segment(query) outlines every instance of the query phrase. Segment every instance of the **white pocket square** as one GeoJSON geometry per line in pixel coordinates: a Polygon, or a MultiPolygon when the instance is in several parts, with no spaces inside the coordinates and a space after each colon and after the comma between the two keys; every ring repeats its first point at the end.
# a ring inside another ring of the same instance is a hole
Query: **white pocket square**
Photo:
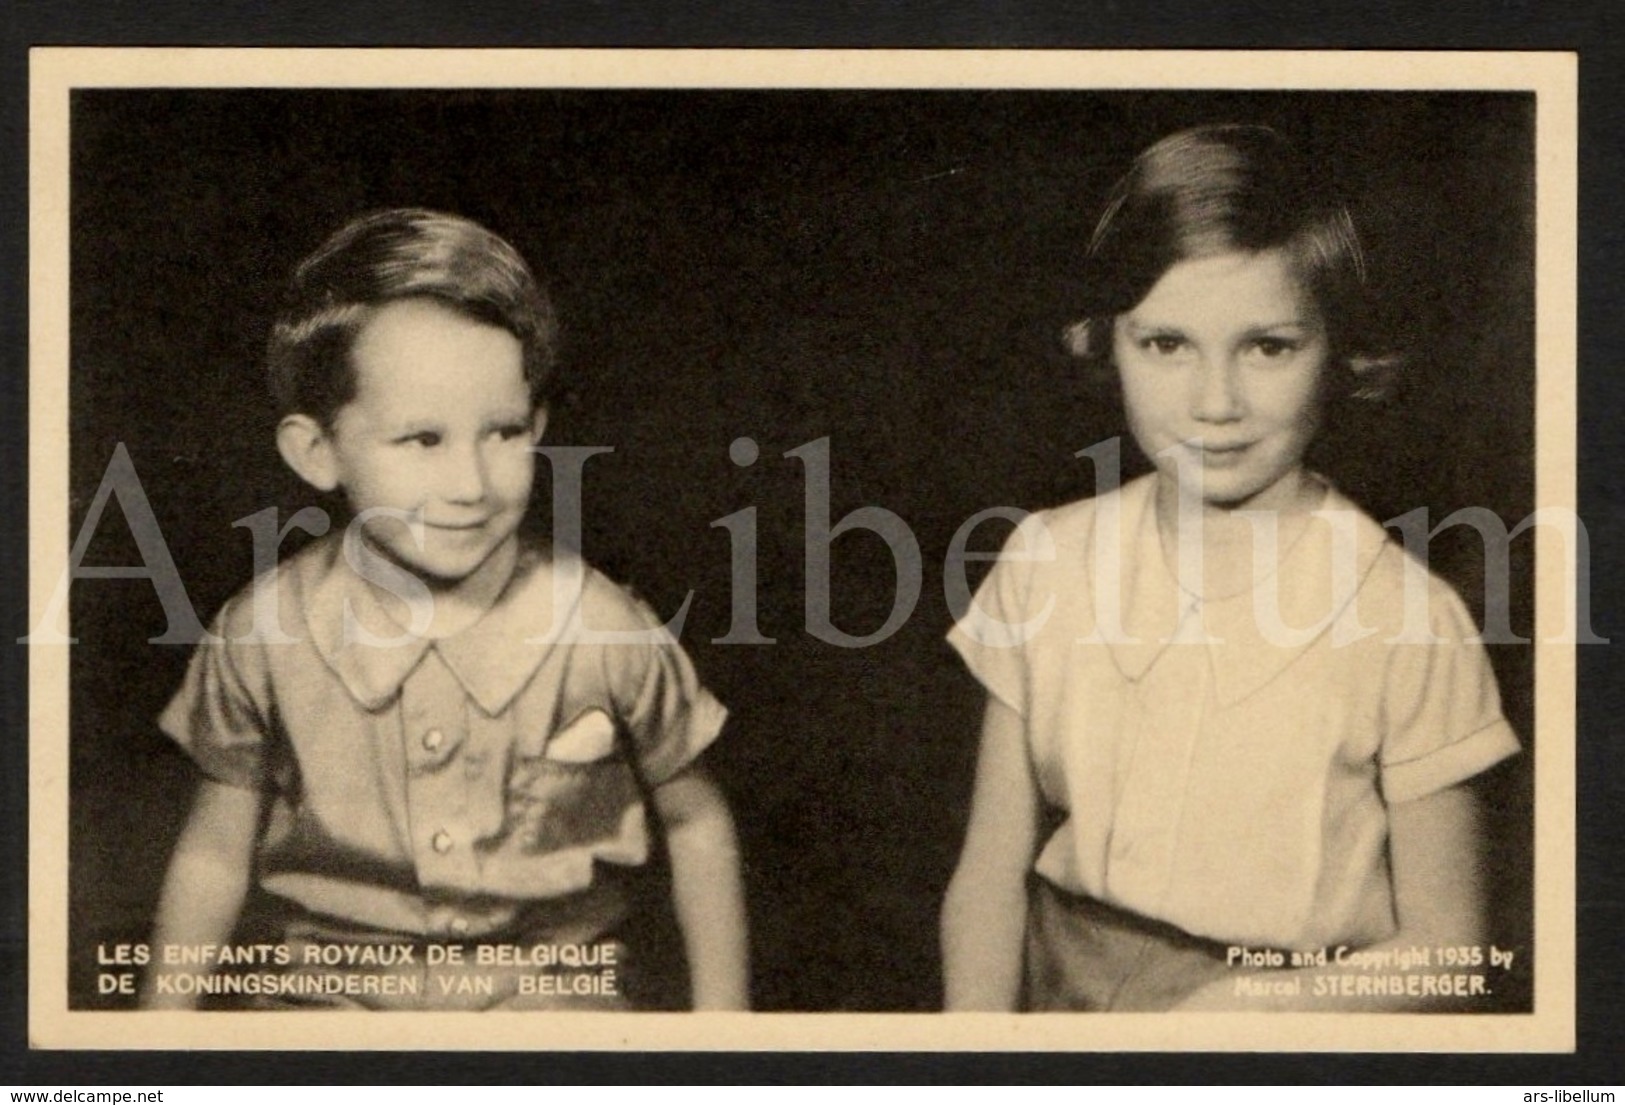
{"type": "Polygon", "coordinates": [[[544,756],[554,761],[570,763],[586,763],[603,759],[611,755],[615,747],[615,724],[604,710],[594,709],[580,715],[552,736],[545,747],[544,756]]]}

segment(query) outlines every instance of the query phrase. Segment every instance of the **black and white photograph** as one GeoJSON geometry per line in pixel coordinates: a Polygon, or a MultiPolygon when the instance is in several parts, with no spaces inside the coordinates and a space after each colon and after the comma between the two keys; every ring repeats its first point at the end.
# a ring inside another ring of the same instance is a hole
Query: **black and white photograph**
{"type": "Polygon", "coordinates": [[[1574,651],[1591,641],[1586,532],[1573,500],[1575,68],[1564,55],[1420,55],[1364,70],[1347,55],[657,52],[157,51],[58,50],[36,56],[33,91],[30,1038],[54,1047],[589,1048],[1148,1050],[1180,1050],[1561,1051],[1574,1047],[1574,651]]]}

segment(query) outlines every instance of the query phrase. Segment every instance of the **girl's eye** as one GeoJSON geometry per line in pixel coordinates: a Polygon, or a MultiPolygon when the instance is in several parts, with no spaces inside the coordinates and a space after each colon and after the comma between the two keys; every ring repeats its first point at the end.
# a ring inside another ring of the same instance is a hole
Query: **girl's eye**
{"type": "Polygon", "coordinates": [[[399,440],[404,444],[414,445],[426,448],[431,448],[439,445],[442,440],[441,434],[434,431],[421,431],[407,436],[399,440]]]}
{"type": "Polygon", "coordinates": [[[1155,335],[1142,340],[1141,347],[1149,352],[1162,356],[1171,356],[1177,354],[1184,346],[1183,339],[1173,335],[1155,335]]]}
{"type": "Polygon", "coordinates": [[[1266,337],[1256,340],[1255,347],[1263,357],[1273,359],[1281,357],[1291,353],[1297,348],[1296,343],[1288,339],[1271,337],[1266,337]]]}
{"type": "Polygon", "coordinates": [[[497,435],[501,441],[512,441],[529,437],[529,425],[518,424],[499,427],[496,431],[497,435]]]}

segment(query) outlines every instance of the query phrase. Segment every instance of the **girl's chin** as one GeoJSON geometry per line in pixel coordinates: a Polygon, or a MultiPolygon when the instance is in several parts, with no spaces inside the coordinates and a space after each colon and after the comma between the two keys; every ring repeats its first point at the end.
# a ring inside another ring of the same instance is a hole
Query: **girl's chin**
{"type": "Polygon", "coordinates": [[[1216,510],[1239,510],[1243,509],[1276,510],[1290,509],[1299,503],[1307,483],[1301,468],[1295,468],[1273,479],[1244,478],[1240,472],[1234,475],[1224,472],[1206,473],[1196,486],[1179,481],[1177,473],[1164,470],[1158,473],[1170,489],[1179,488],[1181,500],[1189,496],[1204,507],[1216,510]]]}

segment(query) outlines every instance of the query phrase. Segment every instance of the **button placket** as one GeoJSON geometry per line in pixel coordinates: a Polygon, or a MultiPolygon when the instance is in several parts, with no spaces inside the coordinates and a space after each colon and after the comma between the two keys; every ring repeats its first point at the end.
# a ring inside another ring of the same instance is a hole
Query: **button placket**
{"type": "Polygon", "coordinates": [[[476,875],[467,816],[467,782],[457,763],[467,754],[466,701],[462,686],[432,647],[402,688],[408,772],[406,795],[418,881],[424,886],[468,891],[475,889],[476,875]]]}

